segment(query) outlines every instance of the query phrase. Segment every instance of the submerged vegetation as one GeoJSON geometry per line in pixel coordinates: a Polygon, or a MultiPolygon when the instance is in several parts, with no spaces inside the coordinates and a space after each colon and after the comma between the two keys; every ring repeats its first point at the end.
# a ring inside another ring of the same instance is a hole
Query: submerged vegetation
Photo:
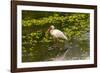
{"type": "Polygon", "coordinates": [[[83,59],[87,59],[88,56],[89,58],[89,31],[90,33],[89,27],[90,29],[89,21],[89,17],[90,17],[88,13],[71,13],[57,12],[53,12],[35,11],[22,11],[22,62],[27,62],[42,61],[46,61],[53,60],[50,58],[55,58],[58,54],[61,55],[66,51],[58,49],[64,47],[64,45],[67,45],[70,50],[68,52],[65,57],[65,60],[71,60],[78,59],[76,60],[83,59]],[[52,36],[48,33],[47,32],[48,28],[52,25],[56,26],[54,27],[62,31],[66,35],[68,39],[67,44],[64,44],[64,42],[63,41],[58,43],[58,48],[54,48],[51,50],[49,49],[53,47],[54,42],[52,36]]]}

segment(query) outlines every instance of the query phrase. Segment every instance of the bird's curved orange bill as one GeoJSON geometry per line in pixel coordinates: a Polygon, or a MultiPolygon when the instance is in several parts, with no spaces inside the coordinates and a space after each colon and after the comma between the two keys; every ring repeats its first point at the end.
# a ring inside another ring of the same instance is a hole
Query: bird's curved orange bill
{"type": "Polygon", "coordinates": [[[51,28],[50,28],[46,31],[49,32],[50,32],[51,28]]]}

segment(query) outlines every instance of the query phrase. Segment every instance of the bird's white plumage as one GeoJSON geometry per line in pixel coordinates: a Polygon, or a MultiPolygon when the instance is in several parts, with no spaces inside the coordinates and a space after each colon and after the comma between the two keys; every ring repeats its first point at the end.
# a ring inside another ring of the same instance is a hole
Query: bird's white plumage
{"type": "Polygon", "coordinates": [[[67,38],[62,31],[61,31],[57,29],[52,29],[51,28],[50,33],[54,38],[61,38],[67,40],[67,38]]]}
{"type": "Polygon", "coordinates": [[[55,29],[55,28],[52,24],[49,29],[51,35],[55,38],[61,38],[67,40],[67,38],[62,31],[61,31],[57,29],[55,29]]]}

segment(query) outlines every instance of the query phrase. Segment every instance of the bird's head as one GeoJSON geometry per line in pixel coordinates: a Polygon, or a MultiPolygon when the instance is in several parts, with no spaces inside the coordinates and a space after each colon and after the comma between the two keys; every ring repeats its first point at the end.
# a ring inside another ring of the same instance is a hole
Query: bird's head
{"type": "Polygon", "coordinates": [[[55,28],[53,27],[55,26],[51,25],[48,30],[49,33],[51,29],[52,30],[55,28]]]}
{"type": "Polygon", "coordinates": [[[49,32],[54,29],[54,26],[52,24],[48,29],[45,34],[46,37],[48,33],[49,32]]]}
{"type": "Polygon", "coordinates": [[[52,29],[56,28],[52,25],[49,27],[52,29]]]}

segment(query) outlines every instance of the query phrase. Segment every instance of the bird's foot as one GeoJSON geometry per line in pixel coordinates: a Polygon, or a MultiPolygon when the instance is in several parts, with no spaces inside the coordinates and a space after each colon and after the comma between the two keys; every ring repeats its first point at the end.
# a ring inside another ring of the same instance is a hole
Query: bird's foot
{"type": "Polygon", "coordinates": [[[55,48],[60,48],[58,46],[54,45],[51,47],[57,49],[55,48]]]}
{"type": "Polygon", "coordinates": [[[48,50],[53,50],[54,48],[53,47],[49,47],[48,50]]]}

